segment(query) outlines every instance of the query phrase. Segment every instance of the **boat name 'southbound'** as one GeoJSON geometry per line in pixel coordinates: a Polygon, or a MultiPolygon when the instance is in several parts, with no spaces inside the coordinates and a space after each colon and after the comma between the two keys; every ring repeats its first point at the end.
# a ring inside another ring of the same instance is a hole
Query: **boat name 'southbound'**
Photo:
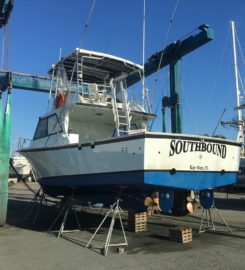
{"type": "Polygon", "coordinates": [[[222,157],[220,158],[225,158],[227,152],[226,145],[223,144],[213,143],[198,142],[192,141],[172,140],[171,139],[170,146],[169,156],[173,156],[173,155],[182,153],[191,152],[206,152],[211,153],[215,155],[222,157]]]}

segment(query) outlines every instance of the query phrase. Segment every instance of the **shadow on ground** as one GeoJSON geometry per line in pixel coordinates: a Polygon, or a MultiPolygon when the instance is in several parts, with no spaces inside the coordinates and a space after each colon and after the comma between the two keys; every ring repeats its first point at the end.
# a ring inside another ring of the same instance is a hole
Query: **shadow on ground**
{"type": "MultiPolygon", "coordinates": [[[[183,217],[176,217],[168,215],[164,215],[160,217],[152,217],[148,219],[148,227],[147,232],[135,233],[127,231],[127,215],[123,215],[123,223],[125,227],[129,245],[126,249],[127,254],[132,254],[143,253],[152,254],[164,252],[183,252],[195,248],[203,248],[203,243],[207,241],[209,245],[217,245],[223,237],[241,238],[245,239],[244,234],[231,234],[227,232],[208,232],[200,236],[198,232],[202,210],[198,209],[196,214],[183,217]],[[183,244],[174,242],[169,239],[169,228],[175,226],[190,226],[193,230],[193,242],[187,244],[183,244]]],[[[43,232],[47,232],[53,222],[59,213],[61,208],[58,202],[50,202],[38,205],[32,203],[33,194],[22,190],[11,188],[8,208],[7,224],[16,227],[28,230],[43,232]]],[[[84,247],[106,214],[100,210],[92,211],[85,210],[78,206],[75,211],[78,218],[82,233],[64,234],[63,238],[77,245],[84,247]]],[[[220,209],[225,209],[239,211],[245,211],[245,206],[244,199],[235,199],[231,198],[227,199],[216,198],[215,203],[216,207],[220,209]]],[[[101,249],[104,245],[106,236],[110,225],[111,219],[107,218],[101,229],[96,237],[96,243],[91,250],[97,253],[101,253],[101,249]]],[[[65,230],[71,230],[78,229],[78,225],[74,213],[70,212],[67,219],[65,230]]],[[[123,238],[118,219],[115,224],[115,229],[113,233],[112,241],[120,242],[123,238]]],[[[62,222],[63,214],[51,229],[54,230],[59,230],[62,222]]],[[[222,221],[216,220],[215,225],[224,227],[222,221]]],[[[241,229],[235,226],[230,226],[235,231],[241,229]]],[[[116,248],[110,248],[110,252],[116,252],[116,248]]]]}

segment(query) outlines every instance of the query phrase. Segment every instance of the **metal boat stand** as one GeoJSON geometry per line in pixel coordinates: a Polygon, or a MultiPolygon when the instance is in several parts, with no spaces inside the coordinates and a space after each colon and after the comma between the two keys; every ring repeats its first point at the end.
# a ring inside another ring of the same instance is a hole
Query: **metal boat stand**
{"type": "Polygon", "coordinates": [[[200,225],[199,230],[199,234],[203,233],[207,231],[214,231],[216,230],[214,224],[214,222],[211,214],[211,210],[214,209],[219,216],[220,217],[230,233],[233,233],[227,222],[226,222],[224,218],[215,206],[214,205],[207,209],[203,208],[202,209],[202,216],[200,225]],[[205,217],[206,215],[206,228],[203,228],[204,215],[205,217]]]}
{"type": "Polygon", "coordinates": [[[32,200],[32,206],[28,215],[29,216],[33,212],[35,208],[37,208],[35,214],[32,224],[33,225],[35,225],[37,219],[40,211],[40,207],[43,203],[44,201],[47,206],[47,199],[45,197],[44,191],[43,193],[41,186],[38,191],[34,196],[32,200]]]}
{"type": "Polygon", "coordinates": [[[49,228],[47,234],[58,232],[57,237],[58,239],[64,233],[72,232],[81,231],[81,229],[79,221],[75,210],[74,209],[74,196],[75,190],[73,193],[67,200],[64,204],[54,221],[49,228]],[[74,215],[79,229],[77,230],[64,230],[67,219],[69,212],[72,212],[74,215]],[[63,213],[64,213],[64,215],[59,231],[52,231],[52,229],[56,223],[63,213]]]}
{"type": "MultiPolygon", "coordinates": [[[[94,233],[85,247],[85,248],[90,247],[90,244],[96,235],[110,213],[112,213],[112,217],[106,240],[105,244],[102,250],[104,256],[107,256],[108,251],[109,247],[114,247],[118,246],[118,247],[122,246],[126,246],[128,245],[124,229],[121,215],[123,212],[120,206],[119,205],[120,199],[116,199],[118,200],[112,205],[100,224],[94,233]],[[114,225],[117,215],[118,215],[120,222],[124,239],[124,242],[122,243],[112,244],[110,243],[114,226],[114,225]]],[[[123,253],[123,249],[119,249],[119,253],[123,253]]]]}

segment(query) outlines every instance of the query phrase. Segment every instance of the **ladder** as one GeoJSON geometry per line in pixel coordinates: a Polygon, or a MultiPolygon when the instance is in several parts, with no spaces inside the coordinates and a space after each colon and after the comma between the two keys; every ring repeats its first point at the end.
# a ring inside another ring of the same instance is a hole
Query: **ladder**
{"type": "Polygon", "coordinates": [[[82,58],[79,58],[79,50],[77,47],[76,52],[76,66],[74,66],[74,68],[72,72],[72,78],[74,74],[74,70],[76,73],[77,85],[77,99],[79,95],[83,96],[83,92],[82,91],[80,92],[81,87],[83,84],[83,67],[82,58]],[[76,71],[75,70],[76,67],[76,71]]]}
{"type": "Polygon", "coordinates": [[[77,85],[80,86],[83,84],[83,77],[82,66],[83,66],[81,62],[79,64],[79,60],[77,63],[77,85]]]}
{"type": "Polygon", "coordinates": [[[116,98],[116,90],[113,84],[114,83],[111,83],[111,87],[112,91],[111,90],[112,96],[112,100],[111,98],[113,112],[115,125],[116,127],[116,135],[119,136],[123,135],[127,135],[130,129],[131,123],[130,125],[131,120],[129,104],[127,97],[127,93],[126,90],[123,85],[122,81],[121,80],[119,84],[120,88],[120,92],[122,97],[122,106],[117,106],[119,105],[116,98]]]}

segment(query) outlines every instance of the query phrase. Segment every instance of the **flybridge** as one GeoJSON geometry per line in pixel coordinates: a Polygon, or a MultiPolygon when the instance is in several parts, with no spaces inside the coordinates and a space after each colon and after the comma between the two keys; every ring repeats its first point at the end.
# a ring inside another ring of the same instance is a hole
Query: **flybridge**
{"type": "Polygon", "coordinates": [[[77,78],[77,74],[82,76],[83,82],[88,83],[109,84],[112,78],[115,81],[121,80],[128,77],[132,73],[140,74],[143,70],[143,66],[134,63],[125,59],[121,58],[108,54],[87,50],[77,48],[76,50],[66,57],[62,58],[58,63],[49,70],[49,74],[52,75],[54,69],[56,75],[58,65],[62,65],[65,69],[68,81],[69,81],[75,84],[79,78],[77,78]],[[81,74],[79,74],[79,70],[81,70],[81,74]],[[74,70],[74,67],[78,71],[74,70]]]}
{"type": "MultiPolygon", "coordinates": [[[[163,119],[163,131],[166,132],[165,123],[165,108],[171,108],[171,123],[172,133],[182,133],[181,98],[180,69],[180,62],[182,57],[210,41],[215,37],[213,31],[208,25],[201,25],[196,33],[192,34],[184,40],[179,40],[170,44],[164,49],[154,54],[148,59],[144,65],[144,73],[145,77],[150,75],[168,65],[170,65],[170,97],[163,97],[162,103],[163,119]]],[[[98,53],[91,51],[79,50],[78,53],[81,54],[81,58],[77,64],[77,70],[70,70],[70,78],[80,69],[81,75],[83,77],[85,73],[85,79],[89,81],[91,80],[91,71],[94,71],[96,78],[92,78],[100,81],[104,79],[114,78],[120,78],[120,75],[122,75],[127,87],[133,85],[141,80],[143,71],[142,67],[131,62],[114,56],[98,53]],[[84,67],[80,66],[85,63],[84,67]]],[[[27,74],[16,73],[12,72],[0,71],[0,91],[4,91],[7,89],[12,88],[43,92],[49,93],[52,88],[52,83],[51,79],[46,77],[27,74]]],[[[73,52],[71,55],[61,60],[61,63],[69,68],[73,58],[76,56],[73,52]]],[[[77,81],[82,80],[78,74],[77,81]]]]}

